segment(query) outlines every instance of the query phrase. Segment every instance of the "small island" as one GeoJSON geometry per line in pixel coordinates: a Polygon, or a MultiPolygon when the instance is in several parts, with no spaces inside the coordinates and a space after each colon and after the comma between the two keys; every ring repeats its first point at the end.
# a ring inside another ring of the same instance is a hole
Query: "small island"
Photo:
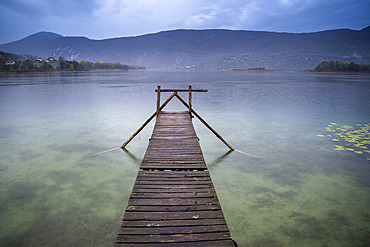
{"type": "Polygon", "coordinates": [[[231,71],[241,71],[256,72],[270,72],[274,71],[270,69],[266,69],[265,67],[259,67],[257,68],[240,69],[231,69],[231,71]]]}
{"type": "Polygon", "coordinates": [[[363,63],[358,64],[353,62],[347,62],[329,61],[325,61],[321,63],[315,68],[316,69],[304,71],[306,72],[321,73],[357,73],[362,74],[360,73],[366,74],[370,73],[370,65],[368,64],[361,64],[363,63]]]}
{"type": "Polygon", "coordinates": [[[57,59],[53,57],[44,58],[40,58],[28,55],[19,55],[10,53],[0,52],[0,72],[15,72],[19,73],[28,72],[37,72],[72,71],[91,71],[114,70],[142,70],[146,67],[136,66],[131,66],[122,64],[118,62],[111,63],[105,62],[95,62],[95,63],[87,61],[69,61],[61,56],[57,59]]]}

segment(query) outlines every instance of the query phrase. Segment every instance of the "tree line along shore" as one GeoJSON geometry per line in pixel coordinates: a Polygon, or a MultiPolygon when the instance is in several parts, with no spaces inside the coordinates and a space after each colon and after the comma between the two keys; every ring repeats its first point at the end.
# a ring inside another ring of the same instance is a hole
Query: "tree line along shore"
{"type": "Polygon", "coordinates": [[[314,69],[312,70],[307,70],[307,72],[322,73],[370,73],[370,65],[368,64],[349,62],[329,61],[325,61],[321,63],[314,69]]]}
{"type": "MultiPolygon", "coordinates": [[[[315,69],[311,70],[306,70],[302,72],[324,73],[357,73],[361,74],[361,73],[365,74],[370,73],[370,66],[369,64],[349,62],[329,61],[324,61],[319,64],[315,69]]],[[[259,72],[263,72],[267,71],[271,72],[274,70],[269,69],[264,68],[266,67],[257,67],[259,68],[237,69],[231,69],[231,71],[240,71],[259,72]]]]}
{"type": "Polygon", "coordinates": [[[111,63],[105,62],[99,62],[79,61],[71,60],[73,61],[66,60],[63,56],[56,59],[53,57],[49,57],[46,59],[40,58],[36,58],[29,56],[23,57],[23,59],[18,56],[14,56],[14,53],[9,56],[17,59],[11,60],[6,55],[10,53],[5,53],[1,52],[0,57],[0,72],[41,72],[64,71],[85,71],[108,70],[142,70],[146,67],[138,66],[131,66],[122,64],[118,62],[111,63]]]}
{"type": "MultiPolygon", "coordinates": [[[[74,60],[70,61],[61,56],[57,60],[53,57],[49,57],[45,59],[27,55],[20,55],[2,52],[0,50],[0,72],[4,73],[11,72],[42,72],[65,71],[87,71],[110,70],[142,70],[147,68],[140,66],[131,66],[122,64],[118,62],[109,63],[107,62],[102,62],[76,61],[74,60]]],[[[328,61],[323,61],[314,70],[306,70],[303,72],[324,73],[370,73],[370,65],[368,64],[350,62],[328,61]]],[[[256,71],[260,72],[269,71],[274,71],[263,67],[258,68],[242,69],[232,69],[232,71],[256,71]]]]}

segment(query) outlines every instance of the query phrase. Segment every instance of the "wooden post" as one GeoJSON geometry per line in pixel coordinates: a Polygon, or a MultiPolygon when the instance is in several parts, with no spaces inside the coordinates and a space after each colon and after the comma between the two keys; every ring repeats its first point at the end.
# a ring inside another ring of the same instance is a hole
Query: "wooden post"
{"type": "MultiPolygon", "coordinates": [[[[123,148],[139,133],[157,114],[157,111],[155,112],[154,112],[134,134],[120,147],[123,148]]],[[[158,112],[162,110],[168,103],[174,97],[177,95],[177,92],[175,92],[159,107],[158,112]]]]}
{"type": "Polygon", "coordinates": [[[156,115],[158,116],[159,112],[160,104],[160,90],[161,92],[160,88],[162,87],[158,86],[157,87],[157,111],[156,109],[157,113],[156,115]]]}
{"type": "MultiPolygon", "coordinates": [[[[218,137],[224,144],[232,150],[235,151],[235,149],[222,138],[212,127],[193,110],[192,111],[192,112],[202,123],[218,137]]],[[[189,108],[189,105],[178,95],[174,95],[188,108],[189,108]]]]}
{"type": "Polygon", "coordinates": [[[191,85],[189,85],[189,112],[191,118],[192,116],[192,96],[191,85]]]}

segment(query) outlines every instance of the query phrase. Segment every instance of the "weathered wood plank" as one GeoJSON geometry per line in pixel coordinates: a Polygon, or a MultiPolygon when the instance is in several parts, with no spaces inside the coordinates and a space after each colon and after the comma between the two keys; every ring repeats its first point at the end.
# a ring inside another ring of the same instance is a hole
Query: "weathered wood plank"
{"type": "Polygon", "coordinates": [[[164,176],[162,175],[169,175],[186,176],[210,176],[209,172],[207,171],[200,172],[196,171],[190,171],[182,172],[170,171],[158,173],[153,171],[139,171],[138,174],[143,175],[148,175],[148,174],[164,176]]]}
{"type": "Polygon", "coordinates": [[[182,154],[164,153],[166,154],[160,153],[150,153],[145,155],[147,156],[145,157],[149,157],[150,159],[161,158],[167,158],[165,157],[180,159],[180,160],[187,159],[200,159],[204,160],[203,157],[204,156],[200,153],[196,154],[182,154]]]}
{"type": "Polygon", "coordinates": [[[226,225],[226,222],[224,218],[220,219],[212,219],[182,220],[171,220],[161,221],[163,220],[156,221],[150,220],[152,221],[143,220],[145,221],[129,221],[123,220],[122,223],[121,227],[168,227],[189,226],[198,226],[219,225],[226,225]]]}
{"type": "Polygon", "coordinates": [[[161,188],[153,188],[149,186],[145,188],[136,187],[136,185],[133,189],[132,192],[136,192],[137,193],[141,192],[152,193],[190,193],[188,192],[197,193],[202,193],[213,192],[216,190],[210,186],[209,187],[201,188],[196,188],[198,187],[192,188],[187,187],[185,188],[180,188],[175,185],[173,188],[165,186],[161,188]]]}
{"type": "Polygon", "coordinates": [[[118,247],[124,246],[131,247],[129,246],[142,247],[167,247],[171,246],[178,247],[230,247],[235,246],[232,240],[222,240],[220,241],[210,241],[192,242],[172,243],[149,243],[145,244],[141,243],[134,243],[132,244],[128,243],[116,244],[113,246],[118,247]]]}
{"type": "Polygon", "coordinates": [[[142,206],[133,206],[131,205],[126,207],[126,211],[143,212],[163,212],[184,211],[202,211],[217,210],[221,210],[221,208],[219,204],[210,204],[208,205],[198,205],[178,206],[179,205],[173,206],[158,206],[160,205],[152,206],[146,206],[148,205],[142,206]]]}
{"type": "Polygon", "coordinates": [[[213,183],[209,180],[209,181],[174,181],[169,181],[165,180],[161,181],[144,181],[138,180],[134,183],[144,185],[144,184],[157,185],[177,185],[200,184],[209,184],[213,183]]]}
{"type": "Polygon", "coordinates": [[[150,177],[147,177],[143,178],[139,178],[136,180],[137,182],[144,181],[151,181],[160,182],[164,180],[168,181],[172,181],[174,182],[179,181],[183,182],[181,181],[206,181],[210,182],[212,181],[208,178],[202,177],[186,178],[188,177],[180,178],[166,178],[156,177],[154,178],[150,177]]]}
{"type": "Polygon", "coordinates": [[[136,192],[132,192],[130,197],[134,199],[144,199],[148,198],[148,199],[171,198],[213,198],[215,195],[215,193],[209,192],[202,193],[204,192],[198,192],[178,193],[179,192],[171,193],[150,193],[136,192]]]}
{"type": "Polygon", "coordinates": [[[192,191],[196,189],[214,189],[211,183],[207,184],[192,184],[180,185],[158,184],[154,185],[150,184],[135,184],[134,190],[135,189],[151,189],[149,188],[156,189],[167,189],[169,190],[178,188],[179,189],[186,189],[192,191]]]}
{"type": "Polygon", "coordinates": [[[140,168],[144,170],[159,171],[169,171],[173,170],[178,171],[185,171],[194,170],[203,171],[207,169],[203,167],[166,167],[142,167],[140,168]]]}
{"type": "Polygon", "coordinates": [[[170,243],[179,242],[197,242],[201,241],[222,240],[231,240],[231,237],[229,232],[218,232],[220,233],[194,234],[187,234],[165,235],[146,235],[145,238],[141,235],[120,235],[122,234],[117,235],[116,243],[123,242],[135,243],[135,242],[139,243],[164,242],[170,243]]]}
{"type": "Polygon", "coordinates": [[[155,200],[151,199],[136,199],[130,198],[127,205],[134,206],[140,205],[145,206],[145,205],[152,206],[157,206],[155,205],[164,206],[173,206],[180,205],[178,206],[193,205],[206,205],[219,204],[218,199],[216,198],[186,198],[178,199],[180,198],[164,199],[159,199],[155,200]]]}
{"type": "Polygon", "coordinates": [[[206,226],[208,227],[201,226],[197,226],[177,227],[154,227],[128,228],[124,228],[119,230],[118,234],[123,235],[139,235],[154,234],[158,235],[165,234],[165,235],[172,234],[186,234],[199,233],[220,232],[227,232],[229,231],[227,225],[214,225],[210,226],[206,226]]]}
{"type": "Polygon", "coordinates": [[[138,177],[136,181],[161,181],[164,179],[167,181],[211,181],[210,178],[204,177],[138,177]]]}
{"type": "Polygon", "coordinates": [[[210,178],[208,171],[198,172],[200,171],[180,171],[182,172],[176,171],[166,171],[159,173],[155,171],[139,171],[138,173],[138,177],[143,178],[147,178],[145,177],[152,178],[158,177],[165,178],[163,177],[172,178],[191,178],[195,177],[204,178],[210,178]]]}
{"type": "Polygon", "coordinates": [[[166,167],[171,167],[179,169],[187,167],[192,167],[195,169],[199,168],[198,167],[202,168],[207,169],[203,162],[197,161],[158,161],[155,161],[151,162],[143,162],[141,166],[142,167],[148,166],[161,167],[161,166],[166,167]]]}
{"type": "Polygon", "coordinates": [[[173,170],[180,171],[185,171],[194,170],[203,171],[207,168],[201,167],[182,167],[184,166],[179,167],[175,167],[171,166],[167,167],[153,167],[147,166],[149,167],[141,167],[141,169],[146,170],[163,171],[173,170]]]}
{"type": "Polygon", "coordinates": [[[182,151],[180,150],[172,149],[166,148],[168,149],[163,148],[161,149],[151,149],[147,151],[149,155],[147,156],[152,155],[163,156],[163,152],[165,152],[169,155],[190,155],[194,154],[196,155],[200,155],[202,154],[201,151],[194,148],[195,149],[187,149],[182,151]]]}
{"type": "Polygon", "coordinates": [[[168,161],[172,161],[180,163],[180,162],[191,161],[196,161],[203,162],[204,160],[203,156],[194,154],[194,156],[188,155],[165,155],[149,154],[144,157],[144,160],[151,161],[156,161],[158,160],[162,162],[168,161]]]}
{"type": "Polygon", "coordinates": [[[202,166],[202,167],[206,168],[203,161],[201,160],[179,160],[169,159],[163,160],[159,159],[155,159],[148,162],[144,162],[144,159],[142,164],[143,166],[154,165],[177,165],[181,167],[181,165],[185,165],[189,166],[194,165],[202,166]]]}
{"type": "Polygon", "coordinates": [[[219,219],[224,217],[222,212],[221,210],[217,210],[215,211],[204,211],[182,212],[126,212],[124,215],[124,219],[127,220],[184,220],[211,219],[219,219]]]}

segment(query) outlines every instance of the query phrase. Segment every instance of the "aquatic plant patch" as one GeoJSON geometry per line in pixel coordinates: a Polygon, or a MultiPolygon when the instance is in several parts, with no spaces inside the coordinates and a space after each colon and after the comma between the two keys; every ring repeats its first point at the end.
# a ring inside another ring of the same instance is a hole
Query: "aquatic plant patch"
{"type": "Polygon", "coordinates": [[[328,138],[335,143],[333,150],[336,151],[348,151],[353,152],[360,155],[365,154],[367,155],[367,159],[370,160],[369,156],[370,150],[370,123],[364,124],[356,124],[356,126],[352,126],[346,125],[341,126],[335,123],[330,123],[326,128],[326,134],[319,134],[316,136],[321,137],[328,138]]]}

